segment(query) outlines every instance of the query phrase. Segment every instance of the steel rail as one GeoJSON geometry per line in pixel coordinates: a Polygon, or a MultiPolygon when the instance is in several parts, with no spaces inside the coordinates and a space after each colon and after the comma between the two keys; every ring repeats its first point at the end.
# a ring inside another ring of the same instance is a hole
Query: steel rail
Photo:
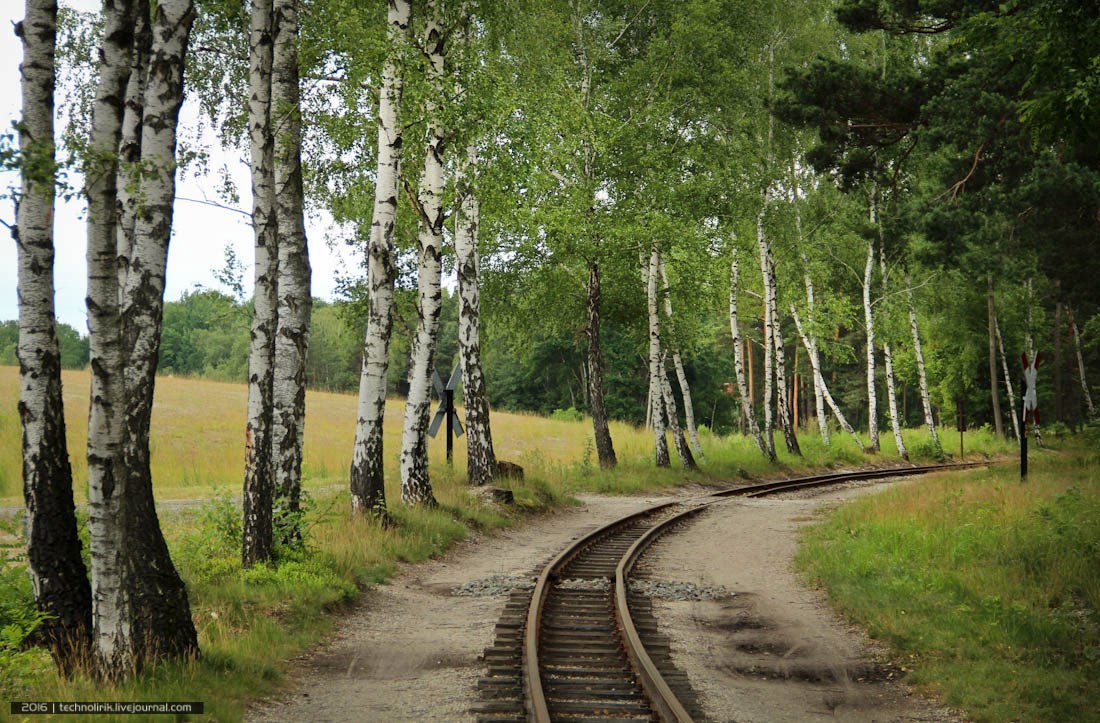
{"type": "Polygon", "coordinates": [[[662,720],[690,723],[693,719],[673,692],[646,650],[629,610],[626,579],[633,566],[650,544],[676,524],[708,508],[712,504],[731,497],[759,497],[792,490],[813,488],[841,482],[923,474],[928,472],[963,469],[984,466],[986,461],[945,465],[916,466],[841,472],[754,484],[718,491],[693,500],[673,501],[652,506],[595,529],[570,545],[545,566],[537,579],[527,613],[523,642],[523,675],[530,719],[538,723],[551,723],[551,718],[540,671],[539,650],[543,611],[558,572],[589,547],[630,523],[678,505],[694,501],[698,505],[655,525],[634,542],[617,564],[614,577],[615,618],[623,637],[628,660],[643,689],[662,720]]]}

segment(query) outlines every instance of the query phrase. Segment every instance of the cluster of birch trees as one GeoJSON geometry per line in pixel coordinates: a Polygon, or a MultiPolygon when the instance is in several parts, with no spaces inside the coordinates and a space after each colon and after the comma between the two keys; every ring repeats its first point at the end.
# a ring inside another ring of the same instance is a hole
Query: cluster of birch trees
{"type": "MultiPolygon", "coordinates": [[[[953,94],[990,86],[989,71],[965,49],[987,41],[967,24],[972,9],[925,3],[569,0],[530,3],[316,0],[104,0],[93,60],[96,90],[79,156],[88,208],[88,307],[92,385],[88,435],[90,571],[81,559],[60,390],[60,358],[53,304],[52,214],[59,168],[53,128],[58,9],[54,0],[26,0],[27,17],[17,28],[24,45],[18,208],[20,394],[30,565],[38,605],[51,614],[45,636],[65,670],[90,660],[104,676],[125,676],[151,659],[199,653],[184,586],[172,563],[153,506],[149,435],[164,308],[164,285],[186,78],[220,128],[222,143],[249,158],[254,246],[242,556],[245,566],[267,562],[299,536],[311,274],[304,219],[306,201],[328,210],[363,253],[366,315],[350,486],[353,511],[386,520],[383,432],[397,290],[416,286],[416,311],[399,456],[402,501],[434,505],[427,450],[432,374],[436,370],[444,267],[456,271],[470,483],[485,484],[498,473],[488,416],[494,381],[482,364],[482,343],[517,354],[543,337],[573,344],[599,465],[616,466],[607,389],[637,381],[636,407],[653,430],[656,465],[670,465],[668,435],[685,468],[705,463],[692,389],[702,347],[721,351],[742,430],[774,462],[777,426],[788,454],[800,455],[799,431],[812,423],[826,446],[839,428],[869,453],[880,449],[879,422],[888,419],[901,458],[910,384],[937,453],[937,410],[966,397],[1002,431],[1001,386],[1014,406],[1014,356],[1041,348],[1044,309],[1053,307],[1054,383],[1043,388],[1059,419],[1071,419],[1067,376],[1077,374],[1081,404],[1093,414],[1082,336],[1100,331],[1096,289],[1079,283],[1057,244],[1096,232],[1094,125],[1075,122],[1068,136],[1057,122],[1091,87],[1066,87],[1055,71],[1075,58],[1033,56],[1024,76],[1002,75],[1000,117],[973,128],[948,108],[953,94]],[[605,364],[605,343],[617,339],[615,364],[605,364]],[[1030,185],[1012,196],[1005,174],[1030,185]],[[934,68],[955,68],[953,87],[934,68]]],[[[1071,4],[1077,21],[1041,30],[997,9],[977,18],[1009,37],[1046,33],[1066,39],[1098,22],[1087,6],[1071,4]]],[[[1074,261],[1100,268],[1091,250],[1074,261]]]]}

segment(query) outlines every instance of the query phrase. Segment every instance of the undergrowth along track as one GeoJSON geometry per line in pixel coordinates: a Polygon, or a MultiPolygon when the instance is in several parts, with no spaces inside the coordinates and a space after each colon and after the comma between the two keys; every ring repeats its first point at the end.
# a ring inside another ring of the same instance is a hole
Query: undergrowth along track
{"type": "Polygon", "coordinates": [[[717,502],[732,497],[757,497],[854,481],[912,475],[981,466],[984,462],[842,472],[748,485],[719,491],[703,497],[659,504],[602,526],[572,543],[541,570],[532,592],[514,592],[497,627],[496,644],[484,652],[490,675],[478,682],[484,701],[477,709],[479,723],[574,721],[692,721],[701,718],[701,711],[688,679],[673,667],[667,643],[660,635],[648,605],[631,594],[628,581],[631,568],[653,542],[678,524],[717,502]]]}

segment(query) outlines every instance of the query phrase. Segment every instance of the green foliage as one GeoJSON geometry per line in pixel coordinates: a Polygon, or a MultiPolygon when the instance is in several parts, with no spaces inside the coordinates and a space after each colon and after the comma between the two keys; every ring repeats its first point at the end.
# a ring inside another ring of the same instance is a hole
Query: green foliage
{"type": "MultiPolygon", "coordinates": [[[[88,363],[89,355],[89,341],[87,336],[82,337],[76,329],[64,323],[58,323],[56,327],[62,368],[69,369],[81,369],[88,363]]],[[[0,322],[0,365],[17,365],[18,324],[16,320],[0,322]]]]}
{"type": "Polygon", "coordinates": [[[551,413],[550,418],[552,419],[564,421],[580,421],[584,419],[584,414],[573,407],[570,407],[566,409],[556,409],[551,413]]]}
{"type": "Polygon", "coordinates": [[[50,670],[51,662],[48,654],[44,651],[27,645],[32,635],[47,616],[35,609],[29,576],[24,565],[2,564],[0,568],[0,697],[7,699],[24,694],[29,686],[41,678],[50,670]]]}

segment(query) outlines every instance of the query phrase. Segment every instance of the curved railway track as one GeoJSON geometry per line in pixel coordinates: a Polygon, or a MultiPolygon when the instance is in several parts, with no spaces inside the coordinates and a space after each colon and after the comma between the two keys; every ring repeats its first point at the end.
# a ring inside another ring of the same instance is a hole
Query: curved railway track
{"type": "Polygon", "coordinates": [[[484,652],[490,675],[478,681],[484,701],[477,711],[479,723],[508,723],[527,720],[543,723],[554,721],[694,721],[702,715],[687,678],[673,668],[667,642],[660,635],[646,601],[631,594],[627,579],[633,566],[652,542],[686,519],[729,497],[757,497],[851,481],[913,475],[942,470],[975,467],[981,462],[827,474],[743,486],[692,499],[656,505],[605,525],[572,543],[541,570],[532,592],[514,592],[497,627],[496,644],[484,652]]]}

